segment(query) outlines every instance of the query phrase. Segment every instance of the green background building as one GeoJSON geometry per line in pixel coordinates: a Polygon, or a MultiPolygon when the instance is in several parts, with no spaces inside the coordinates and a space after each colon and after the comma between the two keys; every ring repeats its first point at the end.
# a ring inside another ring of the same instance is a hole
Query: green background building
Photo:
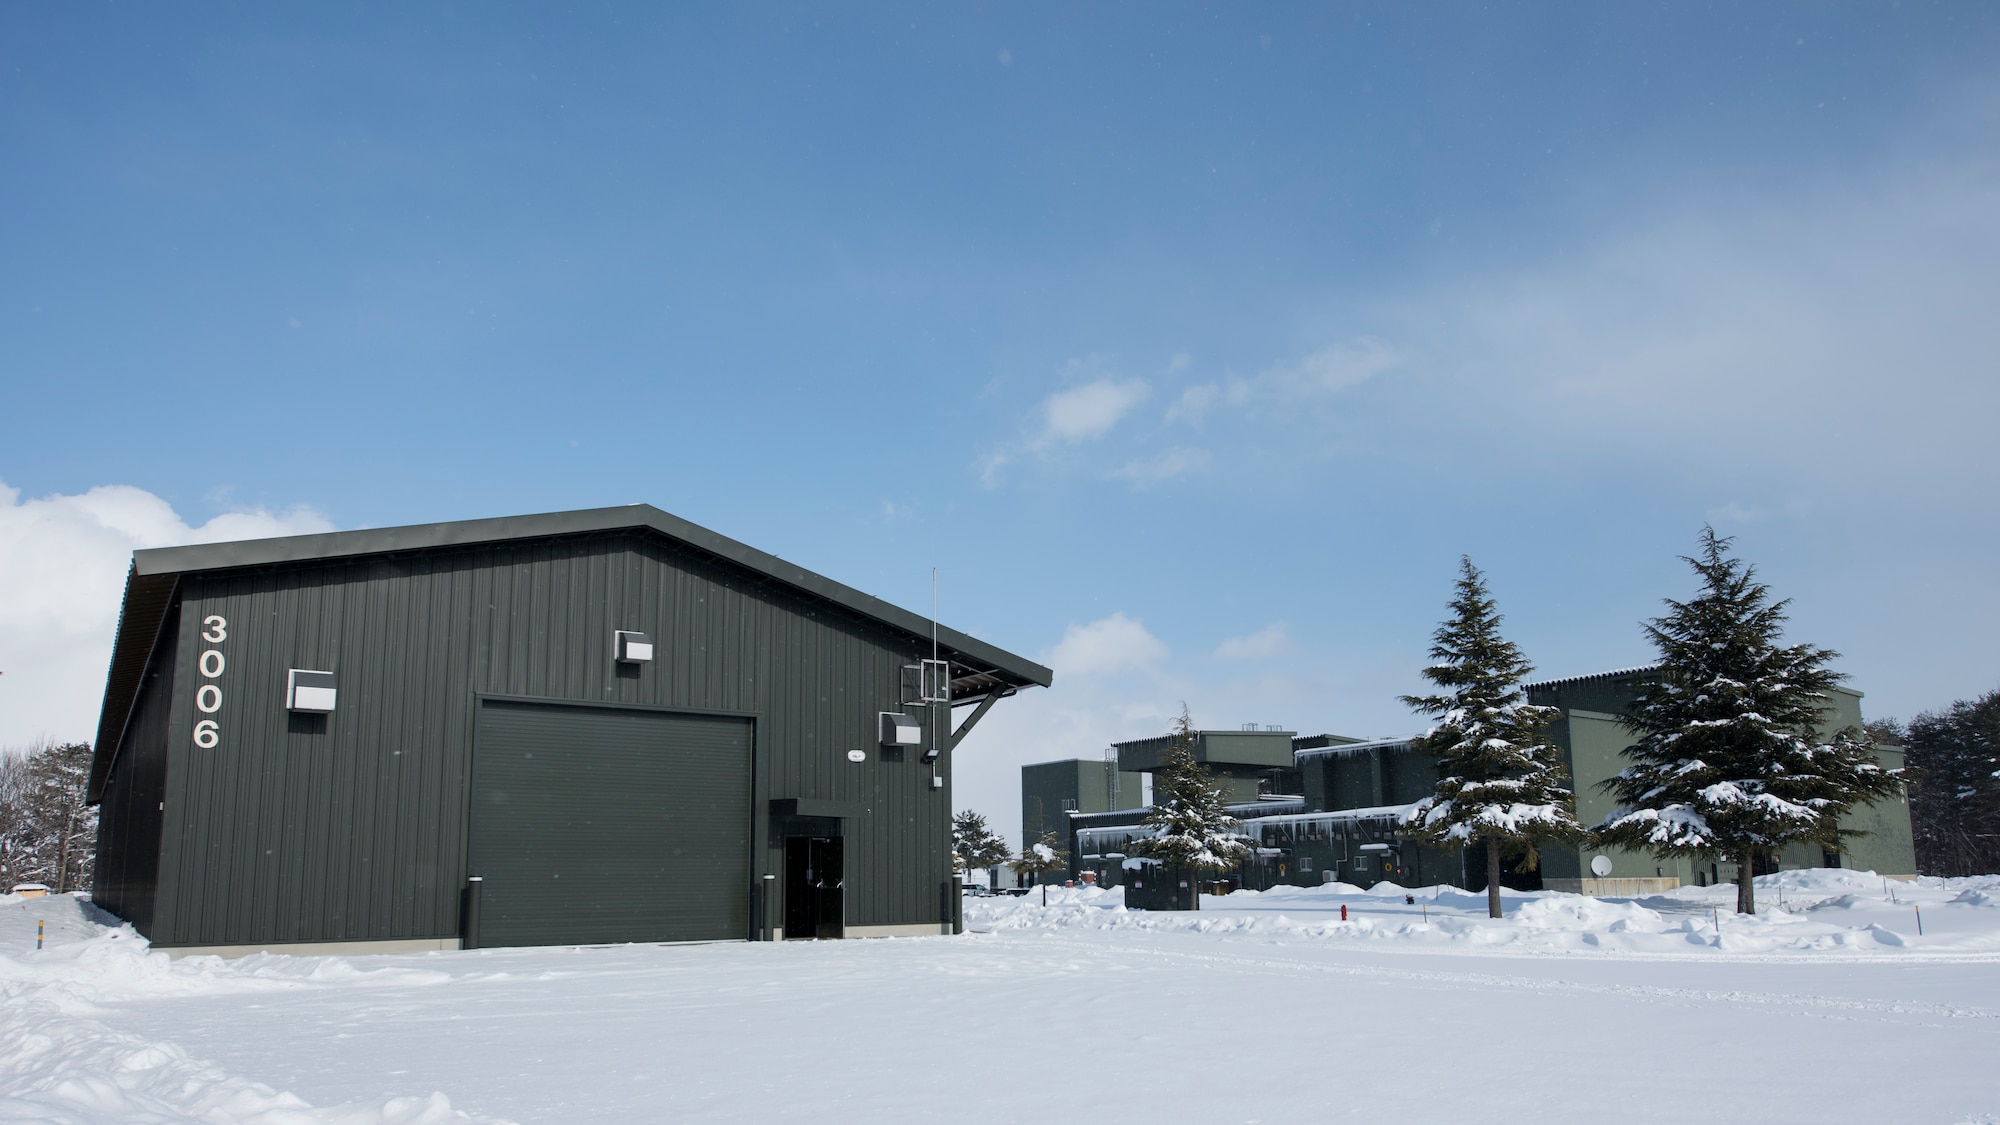
{"type": "MultiPolygon", "coordinates": [[[[1410,886],[1448,883],[1476,891],[1485,889],[1484,856],[1417,845],[1399,832],[1402,814],[1436,789],[1436,764],[1405,739],[1364,740],[1329,734],[1303,736],[1264,727],[1239,731],[1198,732],[1196,757],[1211,770],[1255,852],[1217,885],[1222,889],[1345,882],[1366,887],[1385,880],[1410,886]]],[[[1565,753],[1581,822],[1594,825],[1613,810],[1600,784],[1625,767],[1622,751],[1635,740],[1619,721],[1650,669],[1636,668],[1526,685],[1530,701],[1561,710],[1548,735],[1565,753]]],[[[1539,849],[1533,869],[1517,870],[1525,852],[1503,861],[1504,885],[1521,890],[1545,889],[1609,896],[1641,895],[1735,879],[1735,865],[1718,857],[1664,861],[1620,849],[1549,846],[1539,849]],[[1600,854],[1611,863],[1606,877],[1590,871],[1600,854]]],[[[1804,844],[1787,847],[1758,872],[1837,865],[1905,878],[1916,873],[1907,799],[1901,795],[1859,807],[1842,820],[1842,827],[1860,832],[1838,852],[1804,844]]],[[[1072,879],[1087,872],[1107,886],[1127,882],[1129,844],[1143,832],[1144,809],[1083,801],[1061,814],[1046,802],[1036,826],[1067,820],[1072,879]]],[[[1055,792],[1048,781],[1107,768],[1092,760],[1030,766],[1023,771],[1023,796],[1055,792]]],[[[1115,745],[1119,767],[1140,775],[1159,769],[1169,738],[1163,736],[1115,745]]],[[[1862,723],[1859,692],[1836,687],[1820,731],[1822,738],[1862,723]]],[[[1878,758],[1890,769],[1903,765],[1900,748],[1877,746],[1878,758]]]]}

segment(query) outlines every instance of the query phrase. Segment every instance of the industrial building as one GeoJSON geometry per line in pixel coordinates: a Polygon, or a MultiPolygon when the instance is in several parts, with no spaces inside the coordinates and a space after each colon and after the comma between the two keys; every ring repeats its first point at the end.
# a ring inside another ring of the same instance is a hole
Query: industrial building
{"type": "Polygon", "coordinates": [[[1022,766],[1022,851],[1032,847],[1051,831],[1060,839],[1068,838],[1070,813],[1099,813],[1145,805],[1145,775],[1121,768],[1114,755],[1101,760],[1075,759],[1033,764],[1022,766]]]}
{"type": "Polygon", "coordinates": [[[956,907],[950,856],[952,752],[997,701],[1053,678],[1049,669],[651,507],[637,506],[140,551],[133,555],[88,785],[102,812],[94,901],[172,952],[370,952],[512,945],[934,934],[950,930],[956,907]]]}
{"type": "MultiPolygon", "coordinates": [[[[1401,812],[1434,789],[1437,773],[1429,760],[1413,751],[1407,739],[1369,740],[1329,734],[1306,735],[1262,725],[1240,731],[1196,731],[1196,759],[1217,778],[1229,808],[1253,846],[1252,857],[1232,871],[1211,880],[1214,890],[1344,882],[1368,885],[1384,880],[1411,883],[1463,883],[1467,876],[1460,852],[1422,847],[1398,837],[1401,812]]],[[[1071,815],[1069,835],[1072,878],[1090,877],[1104,885],[1128,885],[1128,903],[1138,891],[1149,904],[1160,887],[1130,886],[1147,878],[1128,863],[1130,843],[1146,834],[1144,806],[1071,815]]],[[[1168,739],[1161,737],[1115,744],[1116,761],[1142,775],[1159,769],[1168,739]]]]}
{"type": "MultiPolygon", "coordinates": [[[[1648,666],[1525,684],[1529,703],[1556,707],[1562,713],[1549,732],[1551,741],[1563,748],[1576,785],[1577,815],[1584,824],[1596,824],[1613,811],[1616,802],[1599,787],[1628,764],[1621,752],[1636,739],[1618,720],[1635,704],[1638,689],[1654,671],[1648,666]]],[[[1550,849],[1543,850],[1541,876],[1547,888],[1595,894],[1628,894],[1683,885],[1707,885],[1735,880],[1736,864],[1718,857],[1661,861],[1647,853],[1610,849],[1550,849]],[[1588,867],[1600,853],[1610,861],[1610,874],[1600,879],[1588,867]]],[[[1916,871],[1907,796],[1901,795],[1851,809],[1840,827],[1858,832],[1836,853],[1812,844],[1794,844],[1770,860],[1769,870],[1832,867],[1872,870],[1890,876],[1913,876],[1916,871]]],[[[1823,738],[1847,727],[1862,728],[1861,692],[1837,686],[1830,691],[1829,708],[1819,730],[1823,738]]],[[[1905,759],[1900,747],[1877,743],[1875,756],[1886,768],[1901,768],[1905,759]]]]}
{"type": "MultiPolygon", "coordinates": [[[[1436,765],[1407,739],[1365,739],[1258,728],[1197,733],[1197,759],[1212,771],[1253,849],[1252,857],[1214,881],[1217,890],[1341,882],[1366,886],[1385,880],[1411,886],[1446,883],[1477,891],[1485,888],[1485,856],[1423,846],[1401,836],[1401,817],[1418,801],[1435,791],[1436,765]]],[[[1548,738],[1563,750],[1573,782],[1578,818],[1588,826],[1611,813],[1614,802],[1599,786],[1627,764],[1621,752],[1635,740],[1618,718],[1628,712],[1651,669],[1641,667],[1525,685],[1530,702],[1559,709],[1548,738]]],[[[1518,854],[1503,864],[1503,884],[1518,890],[1548,889],[1600,895],[1634,895],[1734,880],[1736,867],[1720,857],[1667,861],[1622,849],[1546,846],[1531,869],[1517,871],[1518,854]]],[[[1129,846],[1147,832],[1143,804],[1121,808],[1078,808],[1067,814],[1071,878],[1089,877],[1105,885],[1128,885],[1129,904],[1171,906],[1176,888],[1129,886],[1147,877],[1129,861],[1129,846]]],[[[1916,872],[1906,797],[1898,796],[1854,809],[1841,825],[1858,832],[1839,853],[1800,843],[1771,858],[1769,870],[1834,866],[1908,877],[1916,872]]],[[[1167,737],[1114,744],[1110,759],[1121,770],[1143,776],[1158,769],[1167,737]]],[[[1835,687],[1821,734],[1861,725],[1860,692],[1835,687]]],[[[1023,770],[1024,801],[1041,779],[1073,763],[1048,763],[1023,770]]],[[[1878,745],[1876,754],[1887,768],[1902,766],[1901,749],[1878,745]]],[[[1074,763],[1080,770],[1099,766],[1087,758],[1074,763]]]]}

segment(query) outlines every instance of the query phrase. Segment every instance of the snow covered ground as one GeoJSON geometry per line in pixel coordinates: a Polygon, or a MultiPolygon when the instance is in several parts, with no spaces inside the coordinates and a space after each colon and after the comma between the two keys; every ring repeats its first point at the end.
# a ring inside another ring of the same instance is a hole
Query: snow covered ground
{"type": "Polygon", "coordinates": [[[2000,878],[1897,884],[1849,872],[1791,872],[1759,882],[1772,911],[1749,920],[1730,916],[1728,887],[1615,902],[1552,894],[1507,897],[1509,919],[1485,920],[1483,895],[1343,886],[1208,898],[1200,915],[1125,912],[1116,890],[968,901],[968,936],[844,942],[530,949],[355,958],[166,959],[127,930],[99,925],[76,899],[0,900],[0,1121],[447,1123],[469,1121],[1162,1122],[1429,1121],[2000,1121],[2000,878]],[[33,950],[35,920],[48,920],[48,948],[33,950]]]}
{"type": "Polygon", "coordinates": [[[968,926],[998,932],[1033,929],[1176,932],[1318,940],[1377,949],[1416,952],[1657,954],[1713,958],[1718,955],[1799,956],[1819,960],[1823,954],[2000,954],[2000,877],[1896,882],[1869,873],[1840,870],[1798,870],[1758,879],[1758,915],[1737,916],[1735,886],[1687,887],[1667,894],[1623,899],[1600,899],[1561,893],[1506,894],[1505,919],[1489,920],[1486,896],[1446,887],[1406,888],[1386,883],[1368,890],[1342,883],[1205,897],[1201,913],[1125,911],[1120,889],[1052,889],[1045,909],[1038,891],[1028,896],[968,900],[968,926]]]}

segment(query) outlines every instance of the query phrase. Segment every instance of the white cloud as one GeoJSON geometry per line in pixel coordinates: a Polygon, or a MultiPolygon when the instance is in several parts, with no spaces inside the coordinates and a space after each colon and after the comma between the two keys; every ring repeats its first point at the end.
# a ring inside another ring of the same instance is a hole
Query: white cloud
{"type": "Polygon", "coordinates": [[[981,484],[989,489],[998,487],[1002,471],[1012,460],[1011,454],[1003,450],[996,450],[983,455],[976,460],[975,467],[981,484]]]}
{"type": "Polygon", "coordinates": [[[2000,379],[1993,378],[1993,356],[2000,353],[2000,198],[2000,161],[1911,169],[1874,182],[1846,180],[1804,187],[1773,203],[1718,199],[1627,230],[1583,254],[1409,298],[1391,314],[1409,339],[1425,339],[1433,405],[1454,404],[1474,425],[1593,457],[1640,456],[1723,479],[1783,487],[1781,481],[1898,492],[1910,500],[1951,502],[2000,483],[1989,420],[2000,413],[2000,379]]]}
{"type": "Polygon", "coordinates": [[[1218,646],[1213,655],[1216,659],[1228,661],[1266,660],[1283,654],[1293,647],[1287,624],[1281,620],[1248,635],[1226,639],[1218,646]]]}
{"type": "Polygon", "coordinates": [[[1192,385],[1185,389],[1168,410],[1165,417],[1167,422],[1185,420],[1198,423],[1222,396],[1222,386],[1212,383],[1192,385]]]}
{"type": "MultiPolygon", "coordinates": [[[[1152,393],[1150,384],[1143,378],[1122,379],[1101,375],[1049,395],[1038,406],[1033,424],[1021,438],[979,455],[973,467],[983,487],[998,488],[1004,469],[1025,457],[1059,465],[1070,458],[1066,450],[1104,437],[1152,393]]],[[[1068,381],[1101,369],[1098,357],[1066,363],[1063,374],[1068,381]]]]}
{"type": "Polygon", "coordinates": [[[1765,514],[1762,509],[1741,505],[1733,500],[1721,506],[1709,509],[1706,514],[1711,523],[1720,524],[1744,524],[1757,522],[1763,519],[1765,514]]]}
{"type": "Polygon", "coordinates": [[[165,500],[139,488],[121,485],[101,486],[80,494],[22,500],[19,491],[0,484],[0,633],[0,747],[21,746],[43,736],[64,740],[93,739],[126,575],[134,549],[328,531],[333,526],[317,512],[303,507],[279,515],[261,510],[223,514],[197,527],[185,523],[165,500]]]}
{"type": "Polygon", "coordinates": [[[1272,405],[1292,408],[1328,400],[1403,363],[1405,356],[1380,339],[1367,336],[1328,346],[1297,360],[1277,364],[1252,377],[1231,377],[1221,382],[1198,384],[1186,388],[1167,412],[1165,420],[1199,422],[1219,403],[1238,409],[1260,405],[1272,405]]]}
{"type": "Polygon", "coordinates": [[[1211,456],[1207,450],[1195,448],[1173,447],[1153,456],[1134,460],[1111,473],[1115,477],[1129,480],[1142,487],[1160,482],[1183,474],[1200,470],[1210,462],[1211,456]]]}
{"type": "Polygon", "coordinates": [[[1136,378],[1122,381],[1103,378],[1050,395],[1042,405],[1044,424],[1041,443],[1058,442],[1072,445],[1104,436],[1151,393],[1146,380],[1136,378]]]}
{"type": "Polygon", "coordinates": [[[877,515],[877,522],[886,524],[918,518],[918,505],[916,500],[901,504],[889,499],[884,499],[880,503],[877,515]]]}
{"type": "Polygon", "coordinates": [[[1268,398],[1281,403],[1302,401],[1336,395],[1397,366],[1402,360],[1401,355],[1381,340],[1370,337],[1362,338],[1324,348],[1292,363],[1276,365],[1250,380],[1234,381],[1231,386],[1231,401],[1243,402],[1256,398],[1268,398]]]}
{"type": "Polygon", "coordinates": [[[1083,625],[1071,624],[1058,644],[1042,657],[1045,663],[1060,675],[1091,677],[1142,669],[1158,664],[1168,656],[1167,646],[1145,628],[1142,622],[1119,612],[1083,625]]]}

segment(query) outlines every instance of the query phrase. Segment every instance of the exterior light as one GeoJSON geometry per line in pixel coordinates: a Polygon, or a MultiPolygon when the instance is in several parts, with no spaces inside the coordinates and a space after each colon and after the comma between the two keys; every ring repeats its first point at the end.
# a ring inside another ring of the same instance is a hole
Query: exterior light
{"type": "Polygon", "coordinates": [[[653,659],[653,643],[647,634],[623,630],[614,632],[614,652],[615,660],[620,663],[637,664],[649,662],[653,659]]]}
{"type": "Polygon", "coordinates": [[[308,713],[330,713],[335,710],[336,698],[335,676],[327,671],[288,669],[286,704],[288,711],[308,713]]]}

